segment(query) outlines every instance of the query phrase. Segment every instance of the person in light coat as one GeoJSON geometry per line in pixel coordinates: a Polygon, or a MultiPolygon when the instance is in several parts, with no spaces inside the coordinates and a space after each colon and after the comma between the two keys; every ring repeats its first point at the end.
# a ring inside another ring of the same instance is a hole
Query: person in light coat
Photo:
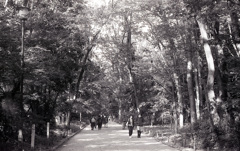
{"type": "Polygon", "coordinates": [[[132,115],[131,114],[126,124],[128,126],[129,134],[129,138],[133,138],[132,137],[134,126],[134,120],[132,115]]]}

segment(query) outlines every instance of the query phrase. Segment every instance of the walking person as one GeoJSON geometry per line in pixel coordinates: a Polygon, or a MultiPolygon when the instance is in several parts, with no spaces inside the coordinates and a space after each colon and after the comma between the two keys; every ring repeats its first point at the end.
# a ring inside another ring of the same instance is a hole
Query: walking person
{"type": "Polygon", "coordinates": [[[102,118],[102,122],[105,128],[106,126],[107,128],[108,119],[106,115],[105,114],[102,118]]]}
{"type": "Polygon", "coordinates": [[[90,118],[91,130],[94,130],[94,127],[96,127],[96,121],[94,117],[93,115],[91,119],[90,118]]]}
{"type": "Polygon", "coordinates": [[[123,117],[122,124],[122,129],[124,130],[126,126],[126,124],[127,122],[125,117],[123,117]]]}
{"type": "Polygon", "coordinates": [[[129,134],[129,138],[132,138],[133,130],[134,126],[134,122],[133,117],[131,114],[126,124],[128,126],[129,134]]]}
{"type": "Polygon", "coordinates": [[[107,129],[108,125],[108,116],[106,116],[104,117],[106,122],[105,126],[107,129]]]}
{"type": "Polygon", "coordinates": [[[98,130],[101,130],[102,126],[102,117],[103,116],[99,115],[97,121],[98,126],[98,130]]]}
{"type": "Polygon", "coordinates": [[[122,128],[124,131],[125,127],[126,129],[127,123],[128,118],[126,114],[123,114],[122,117],[122,128]]]}
{"type": "Polygon", "coordinates": [[[137,134],[138,138],[141,138],[141,134],[143,125],[143,119],[141,115],[141,114],[138,115],[137,124],[137,134]]]}

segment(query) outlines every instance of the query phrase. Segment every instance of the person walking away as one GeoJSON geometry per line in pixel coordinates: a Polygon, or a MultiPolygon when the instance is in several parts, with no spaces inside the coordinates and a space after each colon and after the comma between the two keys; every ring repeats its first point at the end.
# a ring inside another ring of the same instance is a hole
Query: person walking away
{"type": "Polygon", "coordinates": [[[107,129],[108,125],[108,116],[106,116],[104,117],[106,122],[105,126],[107,129]]]}
{"type": "Polygon", "coordinates": [[[103,116],[99,115],[97,120],[98,126],[98,130],[101,130],[102,126],[102,117],[103,116]]]}
{"type": "Polygon", "coordinates": [[[94,128],[96,125],[96,121],[94,117],[93,116],[90,120],[91,126],[91,130],[94,130],[94,128]]]}
{"type": "Polygon", "coordinates": [[[141,134],[143,125],[143,119],[141,115],[141,114],[138,115],[137,124],[137,134],[138,138],[141,138],[141,134]]]}
{"type": "Polygon", "coordinates": [[[126,126],[127,121],[127,117],[125,116],[123,116],[122,121],[122,129],[124,130],[126,126]]]}
{"type": "Polygon", "coordinates": [[[106,126],[107,128],[108,119],[106,115],[105,114],[102,118],[102,122],[105,128],[106,126]]]}
{"type": "Polygon", "coordinates": [[[133,138],[132,137],[133,132],[134,124],[133,116],[131,115],[128,120],[126,125],[128,126],[129,134],[129,138],[133,138]]]}
{"type": "Polygon", "coordinates": [[[106,124],[106,122],[105,115],[102,116],[102,120],[103,128],[106,124]]]}

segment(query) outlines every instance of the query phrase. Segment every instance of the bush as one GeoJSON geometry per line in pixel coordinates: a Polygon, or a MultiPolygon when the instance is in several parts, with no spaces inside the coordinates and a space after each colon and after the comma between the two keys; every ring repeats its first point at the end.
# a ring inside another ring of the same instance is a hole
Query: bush
{"type": "MultiPolygon", "coordinates": [[[[200,121],[196,122],[193,126],[189,125],[184,126],[179,132],[183,134],[186,134],[185,139],[193,140],[193,136],[196,136],[197,148],[202,149],[210,148],[212,150],[216,149],[225,151],[229,150],[233,151],[235,150],[239,150],[239,147],[240,133],[238,128],[240,125],[236,124],[231,131],[227,131],[226,126],[225,127],[219,126],[220,125],[214,127],[214,129],[212,129],[210,123],[205,120],[204,121],[200,121]]],[[[192,144],[188,144],[193,147],[192,144]]]]}

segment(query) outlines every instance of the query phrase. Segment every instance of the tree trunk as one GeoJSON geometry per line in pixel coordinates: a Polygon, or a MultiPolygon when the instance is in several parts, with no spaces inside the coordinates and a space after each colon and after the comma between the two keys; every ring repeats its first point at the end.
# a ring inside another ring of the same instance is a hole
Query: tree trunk
{"type": "MultiPolygon", "coordinates": [[[[182,91],[181,87],[178,73],[179,73],[178,69],[177,68],[177,60],[176,60],[174,52],[172,52],[171,57],[173,61],[174,70],[173,74],[174,82],[176,87],[178,104],[178,108],[177,111],[178,109],[179,119],[179,127],[182,128],[184,124],[183,108],[182,95],[182,91]]],[[[168,39],[170,40],[170,44],[172,48],[172,51],[177,51],[173,40],[172,39],[168,39]]]]}
{"type": "MultiPolygon", "coordinates": [[[[183,108],[182,95],[182,90],[180,85],[179,78],[178,74],[175,72],[173,74],[174,78],[174,82],[176,87],[177,98],[178,102],[178,108],[177,108],[179,116],[179,127],[182,128],[184,124],[183,108]]],[[[174,92],[173,95],[175,94],[174,92]]]]}
{"type": "Polygon", "coordinates": [[[84,72],[85,72],[87,60],[91,51],[92,51],[92,49],[94,46],[95,40],[96,42],[97,37],[101,30],[99,30],[93,37],[92,41],[91,42],[87,48],[87,53],[86,53],[82,62],[82,67],[79,73],[76,86],[75,89],[75,100],[78,96],[78,93],[80,85],[80,83],[83,77],[84,72]]]}
{"type": "Polygon", "coordinates": [[[218,90],[217,88],[218,91],[216,99],[218,110],[217,110],[219,117],[219,121],[221,125],[221,122],[224,117],[224,113],[225,115],[224,109],[222,109],[222,102],[223,104],[222,97],[223,93],[222,80],[221,72],[220,69],[218,61],[219,63],[219,56],[218,58],[220,52],[224,52],[223,51],[219,43],[216,47],[216,51],[215,54],[216,58],[215,59],[215,63],[214,61],[216,68],[215,75],[218,86],[218,90]]]}
{"type": "MultiPolygon", "coordinates": [[[[174,134],[177,134],[178,132],[178,122],[177,113],[177,109],[176,104],[178,103],[174,102],[177,100],[172,100],[174,101],[173,106],[173,111],[174,125],[174,134]]],[[[175,99],[175,98],[174,97],[174,99],[175,99]]]]}
{"type": "MultiPolygon", "coordinates": [[[[199,119],[202,117],[203,99],[203,90],[202,86],[203,86],[202,82],[201,69],[201,58],[199,54],[199,50],[197,50],[195,54],[194,71],[195,82],[196,92],[196,109],[197,119],[199,119]]],[[[198,23],[195,21],[193,29],[195,44],[196,45],[198,45],[199,39],[199,37],[200,39],[198,30],[197,26],[198,28],[198,23]]]]}
{"type": "Polygon", "coordinates": [[[229,49],[229,50],[234,56],[238,56],[239,58],[239,53],[235,42],[233,37],[233,33],[231,27],[231,25],[228,21],[228,25],[229,37],[230,35],[229,40],[229,45],[234,49],[229,49]]]}
{"type": "Polygon", "coordinates": [[[188,90],[190,105],[191,122],[191,124],[195,123],[197,119],[196,112],[195,100],[194,99],[193,85],[192,70],[193,72],[192,63],[192,54],[191,50],[188,50],[187,53],[188,62],[187,63],[187,78],[188,90]]]}
{"type": "MultiPolygon", "coordinates": [[[[191,124],[193,124],[197,121],[196,106],[194,94],[193,77],[192,78],[193,72],[193,60],[192,62],[193,55],[192,48],[193,50],[192,43],[192,30],[189,29],[188,36],[188,44],[189,46],[186,51],[187,59],[187,80],[188,90],[190,105],[191,124]]],[[[197,88],[196,89],[197,91],[197,88]]]]}
{"type": "MultiPolygon", "coordinates": [[[[219,97],[220,97],[222,102],[227,103],[226,112],[229,118],[230,127],[234,125],[235,121],[234,113],[232,111],[232,105],[231,101],[228,100],[228,74],[229,73],[227,65],[227,61],[226,61],[229,57],[230,56],[228,50],[225,49],[227,48],[223,48],[221,47],[222,43],[221,38],[220,40],[219,32],[216,32],[215,36],[219,43],[217,46],[217,51],[218,49],[217,56],[218,56],[220,52],[224,55],[223,56],[221,67],[217,64],[216,65],[218,66],[217,70],[218,72],[217,77],[220,85],[219,86],[220,90],[219,91],[219,97]],[[226,101],[230,101],[228,102],[226,101]]],[[[239,39],[240,39],[239,34],[240,33],[238,25],[238,19],[237,14],[232,14],[231,17],[233,21],[232,23],[233,29],[233,31],[236,31],[234,38],[239,40],[237,41],[240,42],[239,39]]],[[[230,33],[231,35],[230,25],[229,28],[230,33]]],[[[218,29],[220,28],[218,22],[218,29]]],[[[233,48],[234,48],[236,49],[237,48],[233,46],[233,48]]],[[[238,50],[239,52],[239,48],[238,46],[238,50]]],[[[217,61],[216,63],[218,63],[218,59],[217,61]]]]}
{"type": "Polygon", "coordinates": [[[200,59],[199,52],[197,52],[197,72],[198,76],[199,88],[199,102],[200,100],[199,105],[199,113],[201,118],[202,114],[203,110],[202,112],[203,106],[203,97],[204,99],[203,92],[203,86],[202,81],[201,70],[200,59]]]}
{"type": "MultiPolygon", "coordinates": [[[[174,78],[174,84],[175,82],[177,96],[178,102],[178,106],[179,122],[179,127],[182,128],[184,124],[183,108],[182,97],[181,87],[179,83],[179,78],[177,74],[177,73],[174,72],[173,74],[174,78]]],[[[174,92],[173,95],[175,94],[174,92]]]]}
{"type": "Polygon", "coordinates": [[[200,101],[201,103],[200,96],[200,88],[199,84],[200,86],[199,81],[198,74],[198,70],[194,65],[194,77],[195,83],[196,95],[196,99],[195,103],[196,107],[196,114],[197,120],[199,120],[201,116],[200,107],[200,101]]]}
{"type": "Polygon", "coordinates": [[[223,90],[222,95],[223,102],[227,102],[227,109],[226,109],[229,119],[230,127],[234,125],[235,123],[235,119],[234,114],[232,108],[233,108],[232,103],[233,102],[229,99],[228,98],[228,75],[229,71],[228,70],[227,63],[226,59],[227,61],[229,54],[228,56],[228,52],[227,50],[223,50],[224,58],[222,64],[222,92],[223,90]]]}
{"type": "Polygon", "coordinates": [[[207,99],[209,102],[211,109],[210,115],[211,114],[210,122],[213,129],[213,126],[219,122],[219,117],[217,113],[217,109],[215,95],[213,87],[214,85],[214,75],[215,69],[214,62],[210,46],[208,43],[208,35],[205,26],[206,26],[201,20],[197,20],[199,27],[201,35],[201,38],[203,43],[205,54],[207,60],[208,70],[208,74],[207,83],[206,87],[207,99]]]}
{"type": "Polygon", "coordinates": [[[134,93],[136,108],[138,112],[140,111],[139,108],[139,102],[138,98],[136,84],[137,86],[135,74],[132,71],[134,58],[135,58],[134,54],[134,50],[132,48],[131,37],[132,39],[132,31],[131,26],[132,18],[132,14],[130,11],[130,14],[125,16],[125,23],[127,27],[127,43],[126,45],[127,49],[127,53],[126,51],[128,60],[127,63],[128,63],[129,79],[130,83],[133,84],[134,93]]]}
{"type": "Polygon", "coordinates": [[[71,117],[71,111],[67,111],[66,115],[66,119],[65,124],[66,125],[68,129],[70,129],[70,125],[71,117]]]}
{"type": "Polygon", "coordinates": [[[195,87],[196,91],[195,89],[196,99],[195,103],[196,113],[196,117],[198,121],[201,117],[201,113],[200,108],[202,100],[201,81],[200,83],[201,79],[200,80],[201,76],[200,69],[199,53],[197,50],[194,54],[194,60],[196,61],[193,61],[193,69],[194,75],[195,87]]]}
{"type": "Polygon", "coordinates": [[[118,113],[119,117],[119,121],[123,120],[122,119],[122,102],[119,98],[119,112],[118,113]]]}
{"type": "Polygon", "coordinates": [[[177,105],[175,104],[177,104],[175,98],[174,87],[172,87],[173,98],[172,96],[173,100],[172,98],[173,103],[172,107],[172,111],[174,123],[174,134],[177,134],[178,132],[178,124],[177,111],[178,113],[177,109],[177,105]]]}
{"type": "Polygon", "coordinates": [[[236,12],[231,12],[230,15],[231,19],[232,35],[232,36],[234,43],[235,46],[233,46],[237,49],[237,53],[239,57],[240,55],[240,30],[239,25],[238,16],[236,12]]]}

